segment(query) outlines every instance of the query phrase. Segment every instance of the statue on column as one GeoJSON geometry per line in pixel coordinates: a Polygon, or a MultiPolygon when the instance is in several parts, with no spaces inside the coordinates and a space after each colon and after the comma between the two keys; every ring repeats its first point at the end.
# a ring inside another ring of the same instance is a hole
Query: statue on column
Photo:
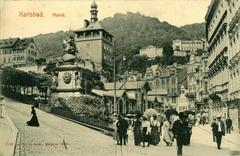
{"type": "Polygon", "coordinates": [[[76,48],[74,39],[71,35],[70,37],[68,37],[64,40],[63,41],[63,45],[64,51],[63,49],[64,54],[63,54],[62,58],[64,62],[70,62],[74,63],[76,55],[76,48]]]}

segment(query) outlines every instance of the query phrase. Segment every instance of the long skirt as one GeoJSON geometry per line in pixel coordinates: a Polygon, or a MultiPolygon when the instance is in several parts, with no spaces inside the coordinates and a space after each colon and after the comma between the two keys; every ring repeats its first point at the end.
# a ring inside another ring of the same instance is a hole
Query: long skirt
{"type": "Polygon", "coordinates": [[[116,129],[115,127],[113,135],[113,139],[117,141],[118,143],[119,139],[119,135],[117,131],[117,127],[116,129]]]}
{"type": "Polygon", "coordinates": [[[147,133],[147,127],[144,127],[142,131],[142,142],[146,142],[150,143],[151,137],[151,135],[147,133]]]}
{"type": "Polygon", "coordinates": [[[169,132],[170,131],[165,129],[163,133],[163,138],[164,142],[166,142],[168,144],[172,143],[171,133],[169,132]]]}
{"type": "Polygon", "coordinates": [[[138,127],[134,128],[134,142],[136,146],[139,145],[140,145],[141,141],[141,127],[138,127]]]}
{"type": "Polygon", "coordinates": [[[157,145],[160,141],[160,136],[158,130],[158,128],[156,127],[152,127],[151,132],[151,142],[153,145],[157,145]]]}
{"type": "Polygon", "coordinates": [[[37,116],[35,115],[33,115],[30,121],[27,122],[28,126],[36,126],[36,127],[40,126],[38,120],[37,116]]]}

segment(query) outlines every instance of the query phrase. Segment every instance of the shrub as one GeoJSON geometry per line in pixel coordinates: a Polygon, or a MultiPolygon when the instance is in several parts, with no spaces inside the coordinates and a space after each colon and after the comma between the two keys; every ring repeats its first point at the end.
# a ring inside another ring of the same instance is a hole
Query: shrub
{"type": "MultiPolygon", "coordinates": [[[[78,116],[84,117],[88,117],[101,118],[103,113],[104,113],[105,108],[101,101],[101,99],[97,97],[86,95],[79,97],[60,98],[58,98],[58,101],[60,105],[60,107],[68,109],[78,116]]],[[[104,116],[103,118],[105,118],[104,116]]]]}

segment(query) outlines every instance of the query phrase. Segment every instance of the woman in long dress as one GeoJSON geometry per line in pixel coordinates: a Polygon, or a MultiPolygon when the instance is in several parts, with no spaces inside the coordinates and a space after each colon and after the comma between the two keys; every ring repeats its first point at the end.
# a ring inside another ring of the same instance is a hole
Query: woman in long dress
{"type": "Polygon", "coordinates": [[[162,129],[163,127],[163,140],[166,144],[167,146],[171,145],[170,146],[172,145],[172,141],[169,129],[170,129],[170,125],[171,126],[169,121],[166,119],[163,124],[162,129]]]}
{"type": "Polygon", "coordinates": [[[148,147],[150,144],[150,138],[151,136],[150,135],[151,131],[150,122],[148,121],[146,116],[143,116],[143,121],[141,126],[142,128],[142,137],[143,147],[145,147],[145,142],[149,143],[147,145],[148,147]]]}
{"type": "Polygon", "coordinates": [[[39,125],[38,119],[36,113],[36,112],[33,106],[32,107],[32,112],[31,110],[32,117],[30,121],[27,121],[28,126],[34,126],[38,127],[39,125]]]}
{"type": "Polygon", "coordinates": [[[153,117],[153,120],[151,124],[151,140],[153,145],[157,145],[160,141],[160,123],[157,119],[157,117],[155,114],[153,117]]]}
{"type": "Polygon", "coordinates": [[[118,119],[116,119],[113,124],[114,131],[113,138],[113,139],[117,141],[117,145],[121,144],[119,142],[119,136],[117,132],[117,127],[118,119]]]}
{"type": "Polygon", "coordinates": [[[141,116],[137,116],[137,118],[135,122],[134,123],[133,131],[134,133],[134,142],[136,146],[140,146],[141,140],[141,125],[142,123],[140,117],[141,116]]]}

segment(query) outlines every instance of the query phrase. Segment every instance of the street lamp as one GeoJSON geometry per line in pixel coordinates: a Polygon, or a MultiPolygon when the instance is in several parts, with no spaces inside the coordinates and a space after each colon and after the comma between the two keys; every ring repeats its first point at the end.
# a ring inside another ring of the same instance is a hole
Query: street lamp
{"type": "Polygon", "coordinates": [[[114,86],[114,116],[117,115],[117,111],[116,96],[116,50],[114,50],[113,55],[113,74],[114,78],[113,76],[114,86]]]}

